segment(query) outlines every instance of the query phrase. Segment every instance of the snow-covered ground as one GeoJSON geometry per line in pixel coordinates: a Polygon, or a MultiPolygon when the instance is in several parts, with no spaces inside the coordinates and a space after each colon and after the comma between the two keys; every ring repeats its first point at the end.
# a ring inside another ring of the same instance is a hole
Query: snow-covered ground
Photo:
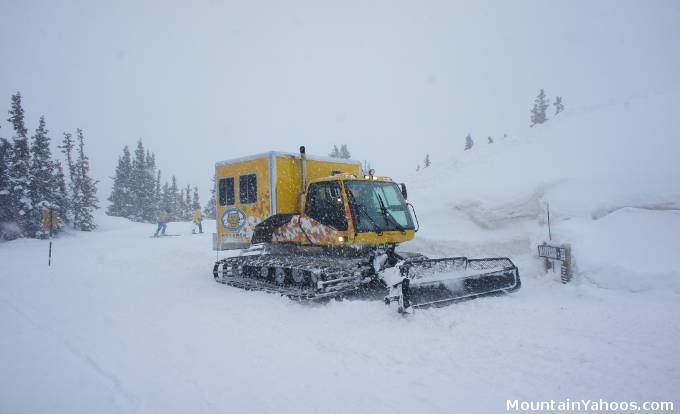
{"type": "Polygon", "coordinates": [[[568,111],[546,125],[493,144],[477,143],[474,149],[404,179],[420,217],[421,232],[402,248],[435,256],[509,256],[519,266],[523,289],[506,296],[480,299],[402,317],[378,301],[339,301],[307,307],[271,294],[243,291],[213,282],[211,270],[215,254],[210,248],[213,222],[206,222],[204,235],[191,235],[187,223],[171,223],[167,231],[181,236],[150,239],[155,226],[99,215],[99,229],[92,233],[67,232],[54,240],[53,267],[47,267],[47,241],[21,240],[0,244],[0,413],[388,413],[505,413],[506,400],[603,399],[613,401],[674,401],[677,410],[680,385],[680,265],[673,255],[680,244],[680,166],[669,142],[677,139],[678,119],[667,113],[664,96],[596,108],[568,111]],[[534,250],[547,235],[544,216],[546,202],[552,207],[554,239],[572,244],[577,269],[573,283],[562,285],[556,272],[545,274],[534,250]],[[652,115],[664,124],[641,122],[652,115]]]}

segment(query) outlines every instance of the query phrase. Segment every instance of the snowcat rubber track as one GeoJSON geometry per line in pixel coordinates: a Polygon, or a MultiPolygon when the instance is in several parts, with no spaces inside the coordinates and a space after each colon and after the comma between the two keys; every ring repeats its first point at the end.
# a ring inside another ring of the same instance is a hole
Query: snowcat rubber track
{"type": "Polygon", "coordinates": [[[370,275],[371,268],[364,258],[343,258],[318,256],[298,257],[268,254],[239,256],[222,259],[214,264],[213,275],[217,282],[247,290],[265,291],[271,293],[277,293],[299,301],[311,301],[338,296],[347,293],[355,291],[374,280],[370,275]],[[276,268],[285,270],[286,277],[284,283],[277,283],[272,276],[276,268]],[[301,283],[297,284],[292,281],[291,274],[294,269],[306,275],[306,279],[301,283]],[[262,268],[269,269],[267,277],[262,277],[262,268]]]}
{"type": "Polygon", "coordinates": [[[464,257],[455,258],[406,260],[401,266],[401,273],[409,278],[405,294],[413,307],[418,308],[444,306],[455,302],[484,296],[511,292],[522,287],[518,269],[509,258],[494,258],[468,259],[464,257]]]}

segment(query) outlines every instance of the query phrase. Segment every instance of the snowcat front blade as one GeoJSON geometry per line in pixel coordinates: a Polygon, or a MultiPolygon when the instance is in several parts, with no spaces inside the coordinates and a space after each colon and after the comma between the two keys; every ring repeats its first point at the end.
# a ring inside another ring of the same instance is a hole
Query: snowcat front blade
{"type": "Polygon", "coordinates": [[[521,283],[517,267],[507,258],[468,259],[464,257],[438,259],[420,259],[404,262],[401,267],[402,275],[407,276],[409,282],[404,285],[404,296],[413,308],[420,308],[432,306],[444,306],[460,300],[469,299],[485,295],[505,293],[520,289],[521,283]]]}

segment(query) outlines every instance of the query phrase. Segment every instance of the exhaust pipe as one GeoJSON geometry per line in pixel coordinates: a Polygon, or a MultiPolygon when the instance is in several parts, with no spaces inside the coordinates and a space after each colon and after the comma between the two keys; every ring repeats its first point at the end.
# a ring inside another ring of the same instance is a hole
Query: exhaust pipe
{"type": "Polygon", "coordinates": [[[306,190],[307,184],[307,166],[306,151],[304,146],[300,146],[299,151],[300,151],[301,169],[302,173],[301,174],[301,185],[302,185],[300,194],[299,199],[299,209],[300,213],[302,212],[304,207],[306,190]]]}

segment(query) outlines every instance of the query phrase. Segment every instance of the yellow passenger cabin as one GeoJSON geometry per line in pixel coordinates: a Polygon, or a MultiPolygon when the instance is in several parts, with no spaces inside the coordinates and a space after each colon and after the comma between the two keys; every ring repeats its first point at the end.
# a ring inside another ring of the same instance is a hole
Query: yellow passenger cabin
{"type": "MultiPolygon", "coordinates": [[[[217,231],[213,238],[213,249],[218,250],[240,249],[249,246],[253,231],[256,225],[274,214],[296,214],[300,212],[300,196],[303,191],[303,170],[300,154],[277,152],[268,152],[251,156],[218,162],[215,166],[215,175],[216,223],[217,231]]],[[[309,181],[339,173],[347,173],[359,176],[361,172],[361,165],[358,161],[306,155],[306,179],[309,181]]]]}

